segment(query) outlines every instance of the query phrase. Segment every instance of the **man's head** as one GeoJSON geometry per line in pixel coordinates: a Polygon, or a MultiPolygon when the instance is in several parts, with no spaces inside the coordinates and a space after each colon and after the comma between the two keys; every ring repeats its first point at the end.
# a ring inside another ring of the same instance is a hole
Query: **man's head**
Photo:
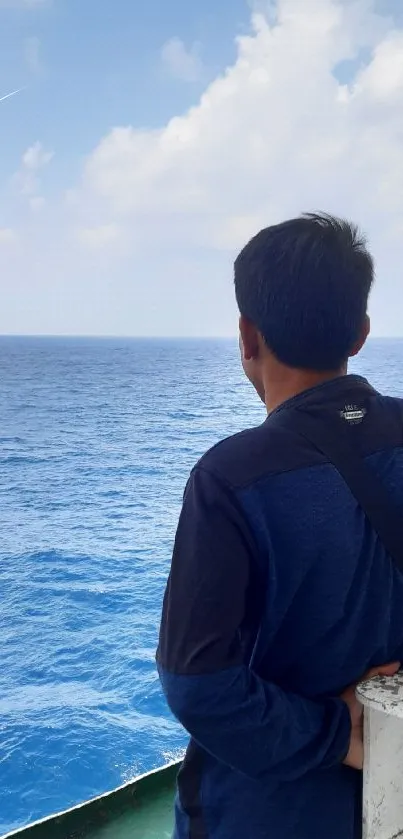
{"type": "Polygon", "coordinates": [[[367,311],[368,299],[374,277],[374,266],[364,238],[355,226],[345,221],[326,215],[309,214],[262,230],[246,246],[235,261],[235,290],[241,317],[240,323],[241,341],[245,371],[262,397],[262,366],[265,357],[271,356],[279,365],[294,371],[336,375],[345,371],[348,359],[361,349],[369,330],[367,311]]]}

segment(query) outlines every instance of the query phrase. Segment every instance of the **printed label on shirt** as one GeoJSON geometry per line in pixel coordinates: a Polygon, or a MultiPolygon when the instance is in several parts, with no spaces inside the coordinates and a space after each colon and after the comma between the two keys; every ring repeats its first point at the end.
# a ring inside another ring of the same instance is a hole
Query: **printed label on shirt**
{"type": "Polygon", "coordinates": [[[357,407],[356,405],[346,405],[344,409],[340,412],[340,416],[347,422],[352,425],[360,424],[363,420],[367,413],[366,409],[357,407]]]}

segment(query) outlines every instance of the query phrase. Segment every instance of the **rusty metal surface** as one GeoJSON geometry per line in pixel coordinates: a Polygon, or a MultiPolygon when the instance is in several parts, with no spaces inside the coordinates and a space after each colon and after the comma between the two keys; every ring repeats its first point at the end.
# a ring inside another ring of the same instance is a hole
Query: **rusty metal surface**
{"type": "Polygon", "coordinates": [[[403,718],[403,671],[400,671],[395,677],[386,677],[380,676],[360,684],[357,689],[357,696],[364,706],[365,706],[396,717],[403,718]]]}

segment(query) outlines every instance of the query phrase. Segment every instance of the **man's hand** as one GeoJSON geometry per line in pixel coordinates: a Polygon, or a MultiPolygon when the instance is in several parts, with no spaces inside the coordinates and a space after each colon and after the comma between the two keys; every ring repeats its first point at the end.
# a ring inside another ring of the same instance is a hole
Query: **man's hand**
{"type": "MultiPolygon", "coordinates": [[[[352,727],[349,751],[344,761],[345,765],[361,771],[363,767],[363,707],[356,697],[356,691],[357,683],[344,691],[340,698],[346,703],[350,711],[351,723],[352,727]]],[[[396,662],[380,667],[376,667],[367,672],[361,681],[365,681],[380,675],[392,677],[399,671],[401,666],[400,662],[396,662]]]]}

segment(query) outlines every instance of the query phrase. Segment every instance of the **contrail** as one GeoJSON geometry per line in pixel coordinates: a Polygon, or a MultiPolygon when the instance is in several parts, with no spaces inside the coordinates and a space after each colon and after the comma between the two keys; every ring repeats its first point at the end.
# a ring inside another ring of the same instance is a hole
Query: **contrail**
{"type": "Polygon", "coordinates": [[[20,88],[0,97],[0,102],[1,102],[15,95],[24,90],[24,88],[20,88]]]}

